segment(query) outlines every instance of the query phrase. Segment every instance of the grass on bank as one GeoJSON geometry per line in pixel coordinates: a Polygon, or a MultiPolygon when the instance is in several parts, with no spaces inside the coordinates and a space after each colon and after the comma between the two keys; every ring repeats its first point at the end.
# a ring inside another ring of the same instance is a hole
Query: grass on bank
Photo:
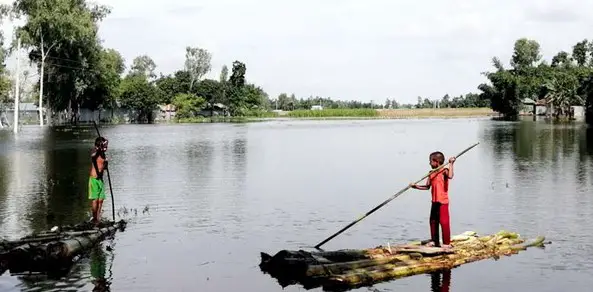
{"type": "Polygon", "coordinates": [[[450,117],[470,117],[489,116],[496,115],[496,112],[489,108],[422,108],[418,109],[381,109],[377,110],[380,117],[387,118],[416,118],[439,117],[445,118],[450,117]]]}
{"type": "Polygon", "coordinates": [[[360,108],[362,109],[334,109],[312,110],[296,110],[288,112],[286,116],[291,117],[299,118],[332,117],[376,117],[379,115],[376,109],[360,108]]]}
{"type": "Polygon", "coordinates": [[[418,118],[444,118],[467,117],[475,117],[492,116],[497,114],[489,108],[432,108],[410,109],[366,109],[334,109],[312,110],[299,110],[289,111],[279,115],[277,112],[257,111],[251,111],[243,113],[245,115],[238,117],[197,117],[178,119],[175,122],[184,123],[196,123],[227,122],[236,123],[258,121],[262,119],[283,117],[290,118],[318,119],[333,118],[393,119],[418,118]]]}

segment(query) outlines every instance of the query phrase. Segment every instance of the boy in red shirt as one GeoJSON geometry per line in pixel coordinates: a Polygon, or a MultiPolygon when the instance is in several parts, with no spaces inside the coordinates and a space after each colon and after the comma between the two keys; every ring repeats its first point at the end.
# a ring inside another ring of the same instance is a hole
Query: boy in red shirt
{"type": "MultiPolygon", "coordinates": [[[[451,157],[449,160],[449,166],[441,168],[441,169],[430,174],[425,185],[410,184],[410,187],[419,190],[431,190],[432,200],[430,219],[431,241],[426,245],[431,246],[441,247],[439,240],[439,224],[442,228],[443,234],[443,248],[450,248],[450,233],[449,202],[448,190],[449,180],[453,178],[453,165],[456,157],[451,157]]],[[[431,169],[435,169],[444,164],[445,159],[443,153],[438,151],[430,154],[429,158],[431,169]]]]}

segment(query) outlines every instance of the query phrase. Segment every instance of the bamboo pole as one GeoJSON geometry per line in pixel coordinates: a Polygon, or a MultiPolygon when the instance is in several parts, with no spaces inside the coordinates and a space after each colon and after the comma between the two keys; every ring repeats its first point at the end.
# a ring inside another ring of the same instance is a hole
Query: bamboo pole
{"type": "MultiPolygon", "coordinates": [[[[319,249],[323,245],[332,239],[362,220],[384,206],[397,197],[402,194],[410,188],[409,185],[404,188],[395,194],[360,217],[330,236],[313,247],[319,249]]],[[[447,162],[442,165],[432,170],[423,176],[423,177],[416,181],[416,184],[419,183],[429,176],[432,173],[440,170],[449,164],[449,162],[447,162]]],[[[455,156],[457,158],[461,156],[465,153],[479,144],[479,142],[470,146],[455,156]]]]}

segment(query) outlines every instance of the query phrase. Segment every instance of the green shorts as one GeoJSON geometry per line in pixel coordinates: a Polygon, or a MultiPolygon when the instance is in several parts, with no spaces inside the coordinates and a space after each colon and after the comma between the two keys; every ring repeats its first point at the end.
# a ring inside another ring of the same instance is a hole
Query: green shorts
{"type": "Polygon", "coordinates": [[[104,200],[105,198],[104,183],[102,180],[97,179],[93,177],[90,177],[89,180],[88,187],[88,191],[89,199],[94,200],[99,199],[104,200]]]}

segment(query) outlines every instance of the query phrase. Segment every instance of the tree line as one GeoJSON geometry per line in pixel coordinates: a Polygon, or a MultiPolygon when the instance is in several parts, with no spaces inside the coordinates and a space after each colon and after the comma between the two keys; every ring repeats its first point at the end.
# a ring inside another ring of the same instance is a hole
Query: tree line
{"type": "MultiPolygon", "coordinates": [[[[0,5],[0,20],[17,18],[23,20],[25,24],[17,28],[7,50],[0,49],[0,62],[4,65],[6,56],[15,50],[17,37],[21,40],[22,47],[28,51],[28,59],[37,66],[40,80],[35,86],[36,102],[56,113],[67,113],[72,122],[76,122],[81,109],[125,108],[134,112],[136,121],[149,121],[154,118],[152,114],[159,104],[174,104],[179,118],[191,118],[209,110],[212,115],[222,109],[222,113],[232,116],[244,116],[263,111],[309,109],[316,104],[326,108],[430,108],[489,107],[510,119],[518,116],[524,99],[544,100],[552,105],[555,116],[571,116],[570,105],[586,105],[590,113],[593,94],[593,42],[584,40],[574,45],[571,54],[563,51],[554,56],[550,64],[541,58],[539,45],[536,41],[523,38],[516,41],[509,68],[505,68],[498,58],[493,58],[494,71],[483,73],[489,81],[478,86],[479,92],[452,97],[447,94],[439,99],[419,98],[415,104],[401,104],[395,99],[371,102],[333,100],[327,97],[296,98],[294,94],[281,93],[277,98],[270,98],[263,88],[246,81],[247,65],[239,60],[232,61],[231,67],[223,66],[218,78],[210,79],[203,77],[212,71],[211,52],[203,48],[189,46],[185,48],[185,62],[183,67],[170,74],[156,73],[157,65],[148,55],[139,55],[132,60],[130,68],[126,68],[125,60],[116,49],[104,47],[98,36],[99,23],[112,12],[109,7],[82,0],[16,0],[10,5],[0,5]]],[[[8,70],[3,65],[0,69],[0,103],[10,103],[10,96],[14,95],[8,70]]],[[[4,48],[5,37],[0,34],[0,45],[4,48]]]]}
{"type": "Polygon", "coordinates": [[[567,117],[572,118],[575,113],[571,110],[571,106],[585,106],[588,121],[593,123],[593,41],[583,40],[574,45],[571,52],[560,51],[548,62],[541,57],[540,46],[537,41],[524,38],[520,38],[514,44],[514,50],[510,60],[510,67],[506,68],[497,56],[492,59],[494,71],[483,73],[490,82],[478,85],[481,99],[490,101],[490,107],[509,119],[515,119],[521,111],[522,101],[528,98],[542,103],[549,106],[552,116],[556,118],[567,117]]]}

